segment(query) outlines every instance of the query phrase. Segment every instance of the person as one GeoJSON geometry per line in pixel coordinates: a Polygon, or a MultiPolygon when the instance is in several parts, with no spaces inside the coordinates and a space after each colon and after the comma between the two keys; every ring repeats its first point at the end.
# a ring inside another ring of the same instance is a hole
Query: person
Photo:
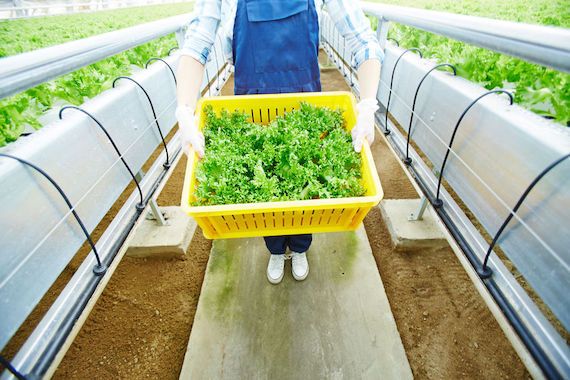
{"type": "MultiPolygon", "coordinates": [[[[374,114],[378,107],[376,97],[380,75],[380,69],[383,53],[367,19],[356,1],[352,0],[197,0],[195,7],[195,16],[189,22],[178,68],[177,108],[176,113],[184,149],[188,150],[190,145],[201,158],[204,154],[204,138],[197,126],[194,113],[206,62],[220,27],[225,57],[234,63],[235,95],[304,92],[321,92],[320,74],[318,60],[319,38],[319,11],[325,5],[341,35],[346,39],[346,46],[352,50],[352,65],[357,70],[361,99],[357,106],[358,115],[356,126],[352,129],[353,144],[356,151],[360,152],[364,139],[372,144],[374,137],[374,114]]],[[[312,242],[312,235],[294,235],[264,237],[266,245],[271,254],[268,262],[267,277],[272,284],[278,284],[284,276],[284,263],[287,247],[291,252],[293,277],[297,280],[304,280],[310,271],[306,253],[312,242]]]]}

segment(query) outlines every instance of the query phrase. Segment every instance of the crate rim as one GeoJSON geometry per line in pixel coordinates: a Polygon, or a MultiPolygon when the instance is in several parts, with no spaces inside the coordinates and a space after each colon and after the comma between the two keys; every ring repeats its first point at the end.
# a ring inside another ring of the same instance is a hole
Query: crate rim
{"type": "Polygon", "coordinates": [[[323,94],[330,95],[339,95],[348,96],[356,103],[354,95],[348,91],[328,91],[326,92],[311,92],[293,93],[273,94],[263,94],[241,95],[237,96],[233,95],[218,96],[208,97],[203,97],[198,100],[196,107],[196,113],[198,114],[201,112],[203,104],[208,102],[217,101],[233,100],[246,101],[249,99],[263,98],[267,99],[268,95],[271,95],[271,99],[280,98],[278,99],[291,98],[298,98],[301,96],[308,98],[320,98],[323,94]]]}
{"type": "Polygon", "coordinates": [[[302,200],[276,201],[220,205],[200,206],[182,206],[184,211],[193,216],[214,216],[244,214],[264,212],[281,212],[300,211],[297,209],[312,210],[364,207],[369,207],[378,204],[382,198],[381,194],[372,196],[352,197],[302,200]]]}

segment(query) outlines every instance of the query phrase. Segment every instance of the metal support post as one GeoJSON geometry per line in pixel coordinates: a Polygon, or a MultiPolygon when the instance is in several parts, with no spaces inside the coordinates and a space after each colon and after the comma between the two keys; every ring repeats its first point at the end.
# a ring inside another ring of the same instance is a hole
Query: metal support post
{"type": "Polygon", "coordinates": [[[418,207],[416,211],[411,213],[409,217],[408,216],[408,221],[419,221],[423,220],[423,215],[427,207],[428,201],[426,197],[422,196],[418,207]]]}
{"type": "Polygon", "coordinates": [[[159,226],[164,226],[169,225],[169,224],[166,219],[165,215],[160,209],[156,201],[156,198],[153,197],[149,202],[150,209],[148,214],[147,215],[147,219],[154,220],[156,221],[159,226]]]}
{"type": "Polygon", "coordinates": [[[184,45],[185,36],[187,27],[185,26],[176,31],[175,33],[175,37],[179,47],[184,45]]]}
{"type": "Polygon", "coordinates": [[[391,23],[387,20],[383,18],[378,18],[377,35],[377,37],[380,47],[384,50],[386,47],[387,38],[391,23]]]}

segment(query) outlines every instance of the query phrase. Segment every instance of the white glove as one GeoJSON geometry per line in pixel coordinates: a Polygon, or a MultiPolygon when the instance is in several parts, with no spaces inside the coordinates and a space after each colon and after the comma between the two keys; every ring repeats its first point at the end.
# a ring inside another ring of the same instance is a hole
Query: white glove
{"type": "Polygon", "coordinates": [[[194,113],[194,110],[189,107],[179,106],[176,110],[175,115],[178,121],[182,147],[183,152],[190,156],[190,145],[201,159],[204,156],[205,142],[203,134],[199,131],[194,113]]]}
{"type": "Polygon", "coordinates": [[[376,99],[368,98],[360,101],[357,105],[357,112],[358,112],[356,125],[351,132],[354,150],[359,153],[365,140],[371,145],[374,140],[374,116],[379,107],[376,99]]]}

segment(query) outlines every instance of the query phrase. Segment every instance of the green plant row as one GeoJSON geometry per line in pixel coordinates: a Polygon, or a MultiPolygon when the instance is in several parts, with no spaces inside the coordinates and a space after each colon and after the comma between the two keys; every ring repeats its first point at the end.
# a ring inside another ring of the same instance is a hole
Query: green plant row
{"type": "MultiPolygon", "coordinates": [[[[395,38],[403,48],[417,47],[421,49],[425,58],[431,58],[439,63],[448,62],[455,65],[459,75],[488,89],[503,88],[512,90],[518,104],[538,114],[554,120],[564,125],[570,126],[570,75],[561,72],[457,41],[402,25],[394,24],[390,30],[389,37],[395,38]]],[[[440,0],[383,0],[379,2],[397,5],[418,7],[427,9],[529,23],[570,28],[570,14],[567,0],[537,0],[530,3],[517,0],[507,0],[499,2],[488,0],[470,0],[462,1],[440,0]]],[[[372,19],[373,28],[376,28],[377,19],[372,19]]]]}
{"type": "MultiPolygon", "coordinates": [[[[38,130],[42,125],[40,118],[53,107],[62,103],[78,105],[110,88],[114,79],[121,75],[128,75],[143,66],[150,57],[161,57],[167,55],[169,49],[177,45],[174,35],[169,35],[134,48],[43,84],[11,97],[0,100],[0,146],[16,140],[23,131],[27,124],[38,130]]],[[[0,58],[63,43],[176,15],[191,12],[192,6],[186,3],[125,9],[85,14],[79,14],[0,22],[0,58]]]]}
{"type": "Polygon", "coordinates": [[[362,196],[365,192],[361,182],[361,156],[353,150],[351,136],[345,129],[345,123],[340,110],[316,107],[303,103],[300,108],[277,118],[266,126],[250,123],[246,114],[239,112],[230,113],[224,110],[218,117],[211,108],[206,109],[206,123],[204,132],[206,144],[205,157],[197,163],[196,178],[198,183],[195,194],[197,199],[194,205],[217,205],[277,201],[318,199],[362,196]]]}

